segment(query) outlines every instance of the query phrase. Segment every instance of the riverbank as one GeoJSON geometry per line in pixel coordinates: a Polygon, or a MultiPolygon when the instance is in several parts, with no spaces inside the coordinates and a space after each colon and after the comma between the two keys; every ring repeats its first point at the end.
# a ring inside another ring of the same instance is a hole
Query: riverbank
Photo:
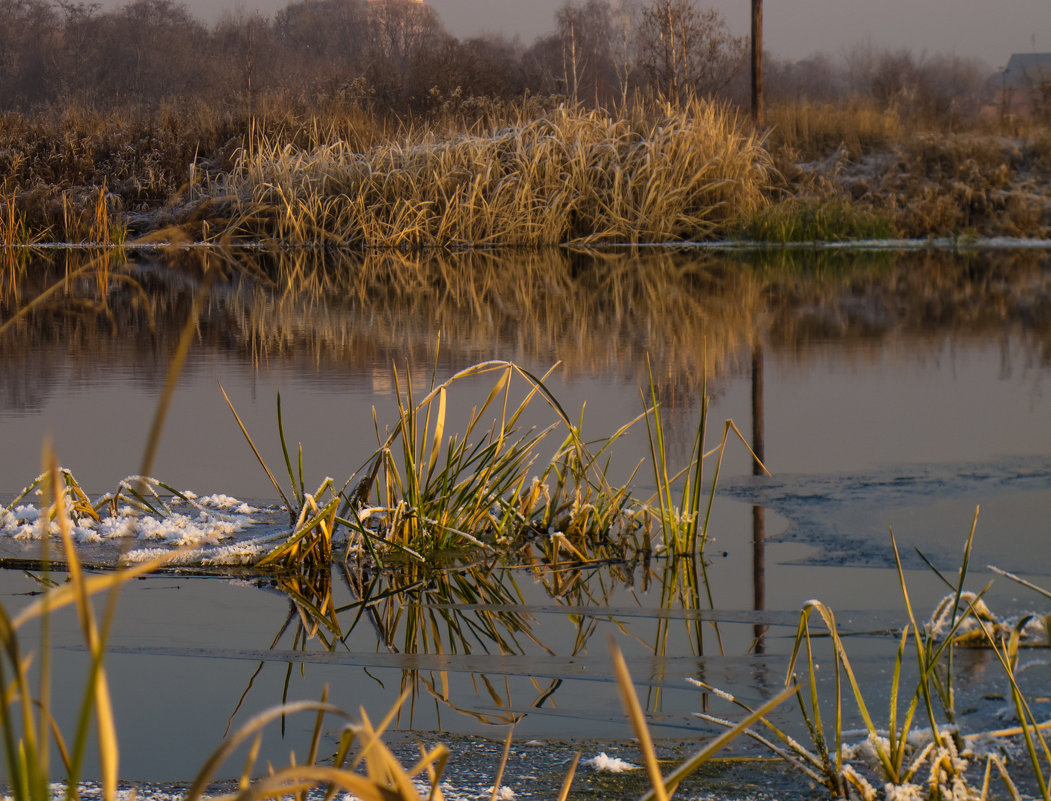
{"type": "Polygon", "coordinates": [[[733,110],[698,101],[681,108],[642,102],[623,115],[564,106],[555,99],[532,98],[519,104],[481,107],[473,114],[404,121],[383,120],[350,107],[313,110],[277,107],[254,114],[221,113],[209,108],[134,110],[108,115],[87,111],[0,115],[0,166],[7,177],[0,188],[0,243],[274,241],[354,247],[452,247],[700,240],[831,241],[880,238],[1051,237],[1051,133],[1042,125],[978,125],[966,130],[911,129],[889,112],[811,107],[772,109],[762,131],[733,110]]]}

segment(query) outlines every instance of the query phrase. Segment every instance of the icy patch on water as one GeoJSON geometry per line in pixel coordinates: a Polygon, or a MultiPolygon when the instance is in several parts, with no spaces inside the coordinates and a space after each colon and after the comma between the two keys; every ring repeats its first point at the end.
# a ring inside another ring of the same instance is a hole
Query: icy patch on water
{"type": "MultiPolygon", "coordinates": [[[[888,546],[888,526],[893,524],[896,534],[901,531],[902,511],[961,498],[977,504],[981,499],[1013,493],[1048,492],[1051,488],[1051,458],[1044,456],[1008,458],[980,463],[921,464],[887,466],[862,473],[828,474],[785,474],[759,478],[743,477],[720,484],[720,491],[741,501],[771,509],[790,521],[787,530],[768,541],[797,542],[818,546],[817,552],[806,560],[809,564],[882,566],[893,567],[893,555],[888,546]]],[[[956,536],[939,538],[932,530],[928,546],[943,549],[958,564],[960,542],[967,532],[963,530],[956,536]]],[[[907,567],[924,567],[910,547],[901,552],[907,567]]]]}
{"type": "MultiPolygon", "coordinates": [[[[227,495],[215,494],[200,497],[188,492],[165,500],[165,509],[155,511],[124,505],[96,517],[78,512],[67,513],[65,521],[82,560],[115,564],[141,562],[168,555],[170,564],[189,565],[235,565],[250,564],[271,547],[276,539],[287,534],[287,521],[282,511],[273,507],[258,507],[227,495]]],[[[32,503],[22,503],[12,508],[0,507],[0,547],[7,557],[38,559],[45,530],[49,540],[57,540],[62,529],[58,519],[43,521],[40,507],[32,503]]],[[[49,554],[54,558],[61,552],[53,543],[49,554]]]]}

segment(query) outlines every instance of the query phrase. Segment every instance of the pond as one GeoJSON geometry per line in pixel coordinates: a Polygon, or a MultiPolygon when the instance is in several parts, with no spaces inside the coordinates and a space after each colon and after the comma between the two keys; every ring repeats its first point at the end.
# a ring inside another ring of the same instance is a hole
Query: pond
{"type": "MultiPolygon", "coordinates": [[[[124,588],[106,662],[117,715],[123,778],[186,783],[229,731],[284,699],[318,699],[325,684],[335,705],[379,719],[410,691],[391,727],[394,743],[449,742],[466,795],[486,790],[509,725],[515,722],[518,797],[553,797],[574,750],[603,751],[639,763],[617,689],[608,643],[622,648],[654,734],[671,757],[721,731],[695,712],[742,716],[687,679],[704,681],[757,705],[782,687],[802,604],[817,598],[834,609],[855,669],[882,711],[905,611],[887,529],[894,527],[913,608],[926,617],[949,591],[919,554],[953,579],[976,512],[980,508],[966,587],[976,591],[995,578],[984,600],[999,619],[1050,612],[1048,599],[988,569],[991,564],[1045,588],[1051,586],[1051,258],[1044,252],[598,252],[352,256],[311,251],[135,253],[127,262],[71,252],[42,253],[9,267],[1,306],[4,318],[58,280],[64,287],[0,337],[0,503],[7,504],[37,475],[45,439],[92,498],[138,472],[178,340],[191,319],[193,342],[170,402],[150,475],[201,498],[225,494],[251,505],[254,529],[287,525],[276,491],[254,456],[219,389],[220,384],[279,481],[285,476],[276,407],[292,448],[301,443],[307,489],[358,473],[397,414],[397,388],[411,385],[417,398],[461,369],[489,359],[507,360],[539,376],[588,437],[607,439],[646,408],[651,373],[661,406],[670,463],[688,463],[705,386],[710,397],[708,446],[716,446],[729,418],[751,442],[758,427],[769,476],[755,475],[749,450],[731,434],[722,461],[702,560],[664,557],[549,562],[471,553],[436,571],[405,563],[385,571],[340,561],[329,575],[292,578],[235,567],[160,572],[124,588]],[[307,612],[327,603],[337,611],[319,618],[307,612]]],[[[959,655],[961,729],[1002,727],[1004,684],[988,648],[959,655]]],[[[9,524],[0,540],[0,598],[9,609],[24,606],[39,588],[39,541],[19,539],[9,524]]],[[[607,475],[647,499],[656,489],[646,425],[640,420],[611,449],[607,475]]],[[[75,710],[88,663],[73,617],[55,620],[57,708],[75,710]]],[[[314,719],[290,717],[267,736],[261,758],[281,764],[308,744],[314,719]]],[[[490,384],[472,379],[450,401],[450,432],[484,398],[490,384]]],[[[1046,719],[1051,672],[1045,660],[1023,675],[1046,719]]],[[[524,425],[548,426],[551,406],[529,408],[524,425]]],[[[718,792],[733,794],[743,779],[731,772],[718,792]]],[[[798,725],[788,704],[773,716],[786,726],[798,725]]]]}

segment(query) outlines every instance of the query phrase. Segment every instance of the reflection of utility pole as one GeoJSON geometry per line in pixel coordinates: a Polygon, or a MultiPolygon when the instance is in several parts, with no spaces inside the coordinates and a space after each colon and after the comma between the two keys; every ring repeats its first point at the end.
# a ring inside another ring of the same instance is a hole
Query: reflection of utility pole
{"type": "Polygon", "coordinates": [[[764,122],[762,64],[762,0],[752,0],[751,27],[751,109],[753,120],[757,126],[762,126],[764,122]]]}
{"type": "MultiPolygon", "coordinates": [[[[762,344],[755,344],[752,353],[752,383],[751,387],[752,413],[752,448],[759,460],[753,462],[753,475],[762,475],[762,470],[759,461],[765,462],[763,398],[764,394],[763,379],[763,370],[764,358],[762,344]]],[[[753,525],[753,608],[757,611],[765,609],[765,564],[764,559],[765,511],[762,506],[756,505],[752,507],[753,525]]],[[[763,653],[765,649],[764,641],[765,625],[757,621],[754,625],[755,653],[763,653]]]]}
{"type": "Polygon", "coordinates": [[[752,448],[759,461],[753,461],[752,468],[753,475],[762,475],[763,471],[760,461],[765,464],[763,412],[763,348],[761,344],[753,346],[752,357],[752,374],[751,397],[752,421],[752,448]]]}

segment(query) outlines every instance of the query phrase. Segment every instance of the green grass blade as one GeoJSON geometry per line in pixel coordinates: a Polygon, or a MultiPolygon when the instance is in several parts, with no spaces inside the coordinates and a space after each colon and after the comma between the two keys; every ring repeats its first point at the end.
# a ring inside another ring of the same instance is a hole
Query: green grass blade
{"type": "Polygon", "coordinates": [[[222,385],[218,385],[242,433],[260,464],[289,511],[291,521],[294,522],[299,508],[290,502],[260,453],[222,385]]]}

